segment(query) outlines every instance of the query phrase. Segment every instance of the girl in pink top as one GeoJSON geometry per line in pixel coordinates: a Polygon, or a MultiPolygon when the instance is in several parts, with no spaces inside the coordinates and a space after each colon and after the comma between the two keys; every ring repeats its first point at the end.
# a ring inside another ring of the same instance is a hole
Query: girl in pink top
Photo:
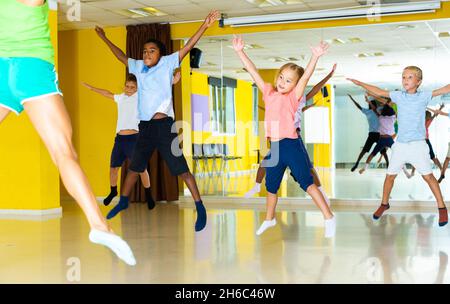
{"type": "Polygon", "coordinates": [[[299,138],[294,124],[295,114],[298,108],[306,86],[314,70],[318,60],[328,50],[328,45],[323,42],[312,49],[312,57],[306,70],[293,63],[286,64],[280,68],[276,80],[275,87],[265,82],[259,74],[254,64],[244,52],[244,43],[241,37],[235,36],[233,40],[233,47],[248,72],[263,95],[265,106],[265,125],[266,137],[270,139],[271,144],[270,155],[263,161],[267,174],[266,178],[267,198],[266,218],[256,233],[258,235],[262,234],[265,230],[276,225],[275,212],[277,201],[277,192],[287,167],[289,167],[293,176],[298,182],[303,190],[310,195],[323,214],[325,221],[325,237],[333,237],[336,229],[336,220],[318,187],[314,185],[308,162],[305,156],[306,151],[302,147],[301,137],[299,138]]]}

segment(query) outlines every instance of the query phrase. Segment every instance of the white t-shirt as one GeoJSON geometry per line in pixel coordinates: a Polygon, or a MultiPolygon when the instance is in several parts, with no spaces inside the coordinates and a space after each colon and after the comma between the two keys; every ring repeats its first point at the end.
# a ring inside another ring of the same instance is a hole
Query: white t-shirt
{"type": "Polygon", "coordinates": [[[122,130],[134,130],[139,131],[138,124],[139,124],[138,113],[138,94],[136,93],[130,96],[128,96],[124,93],[118,95],[114,95],[114,99],[117,104],[118,108],[118,118],[117,122],[116,133],[118,133],[122,130]]]}
{"type": "Polygon", "coordinates": [[[392,136],[395,135],[395,127],[396,115],[391,115],[393,116],[379,116],[379,127],[378,132],[379,130],[380,135],[388,135],[392,136]]]}

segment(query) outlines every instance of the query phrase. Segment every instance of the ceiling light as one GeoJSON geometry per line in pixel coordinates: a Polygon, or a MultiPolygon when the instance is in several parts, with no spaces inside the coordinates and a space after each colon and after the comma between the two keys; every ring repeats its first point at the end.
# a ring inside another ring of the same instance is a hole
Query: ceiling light
{"type": "Polygon", "coordinates": [[[402,24],[404,25],[399,25],[395,28],[400,29],[411,29],[416,28],[416,26],[407,24],[402,24]]]}
{"type": "MultiPolygon", "coordinates": [[[[302,22],[324,20],[344,19],[363,18],[367,18],[368,10],[373,6],[367,6],[353,9],[348,8],[329,10],[321,10],[305,12],[300,12],[252,16],[242,17],[225,18],[221,23],[222,25],[239,26],[249,26],[263,24],[271,24],[295,22],[302,22]]],[[[435,10],[441,8],[441,1],[434,0],[432,1],[410,3],[386,4],[382,5],[377,8],[377,15],[381,16],[405,14],[409,14],[429,12],[435,12],[435,10]]]]}
{"type": "Polygon", "coordinates": [[[359,43],[363,42],[360,38],[355,37],[347,39],[350,41],[348,42],[355,43],[359,43]]]}
{"type": "Polygon", "coordinates": [[[450,33],[448,32],[440,32],[439,34],[438,32],[438,37],[441,38],[446,38],[450,37],[450,33]]]}

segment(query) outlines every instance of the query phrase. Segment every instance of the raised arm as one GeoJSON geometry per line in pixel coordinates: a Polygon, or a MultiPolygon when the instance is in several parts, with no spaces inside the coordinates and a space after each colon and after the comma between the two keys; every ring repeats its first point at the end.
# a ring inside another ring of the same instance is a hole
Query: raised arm
{"type": "Polygon", "coordinates": [[[359,110],[362,110],[362,108],[350,94],[347,94],[351,100],[359,110]]]}
{"type": "Polygon", "coordinates": [[[432,112],[436,115],[450,116],[449,115],[449,113],[444,112],[440,109],[436,109],[436,110],[428,108],[427,109],[432,112]]]}
{"type": "Polygon", "coordinates": [[[245,54],[244,49],[244,42],[241,36],[238,36],[234,35],[233,42],[233,47],[236,53],[240,59],[244,66],[244,67],[251,76],[253,80],[261,92],[264,90],[264,81],[258,72],[256,67],[249,57],[245,54]]]}
{"type": "Polygon", "coordinates": [[[432,96],[434,97],[450,93],[450,84],[447,85],[439,89],[435,90],[432,92],[432,96]]]}
{"type": "Polygon", "coordinates": [[[102,95],[107,98],[114,100],[114,94],[107,90],[102,89],[94,87],[84,82],[82,84],[89,89],[97,93],[102,95]]]}
{"type": "Polygon", "coordinates": [[[337,65],[335,63],[330,73],[323,79],[317,84],[313,87],[311,91],[307,93],[306,98],[307,101],[317,94],[328,81],[333,75],[336,69],[337,65]]]}
{"type": "Polygon", "coordinates": [[[303,106],[302,112],[304,112],[312,107],[313,107],[318,103],[316,102],[315,102],[311,104],[304,107],[303,106]]]}
{"type": "Polygon", "coordinates": [[[314,71],[319,58],[325,54],[329,47],[330,46],[326,43],[322,41],[319,45],[315,47],[311,47],[312,55],[311,59],[307,66],[303,75],[298,82],[295,89],[296,98],[299,99],[303,96],[303,94],[308,82],[312,75],[314,71]]]}
{"type": "MultiPolygon", "coordinates": [[[[347,78],[347,80],[348,80],[361,87],[373,94],[384,97],[389,97],[389,91],[384,90],[372,85],[364,83],[354,79],[347,78]]],[[[384,103],[386,103],[385,101],[384,103]]]]}
{"type": "MultiPolygon", "coordinates": [[[[435,114],[431,117],[431,121],[432,121],[440,114],[438,113],[433,113],[435,114]]],[[[442,112],[442,109],[446,106],[443,104],[441,104],[439,108],[439,111],[442,112]]]]}
{"type": "Polygon", "coordinates": [[[127,66],[128,66],[128,58],[122,50],[115,45],[107,38],[103,28],[97,26],[96,25],[95,30],[97,34],[107,45],[118,60],[127,66]]]}
{"type": "Polygon", "coordinates": [[[189,40],[186,44],[179,52],[179,61],[181,62],[184,58],[192,49],[196,44],[202,36],[205,31],[216,21],[220,19],[221,15],[219,11],[215,10],[215,11],[210,12],[206,18],[205,19],[203,23],[197,31],[189,40]]]}

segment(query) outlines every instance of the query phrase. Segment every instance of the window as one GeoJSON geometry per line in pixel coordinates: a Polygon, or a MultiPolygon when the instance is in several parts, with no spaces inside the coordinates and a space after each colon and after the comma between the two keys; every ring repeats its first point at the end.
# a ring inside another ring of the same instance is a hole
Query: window
{"type": "Polygon", "coordinates": [[[236,80],[228,78],[223,78],[223,82],[220,78],[209,77],[210,98],[211,120],[211,130],[213,133],[235,135],[235,98],[236,80]]]}
{"type": "Polygon", "coordinates": [[[259,126],[258,107],[258,89],[256,85],[254,85],[252,86],[253,98],[253,135],[258,136],[259,130],[259,126]]]}

